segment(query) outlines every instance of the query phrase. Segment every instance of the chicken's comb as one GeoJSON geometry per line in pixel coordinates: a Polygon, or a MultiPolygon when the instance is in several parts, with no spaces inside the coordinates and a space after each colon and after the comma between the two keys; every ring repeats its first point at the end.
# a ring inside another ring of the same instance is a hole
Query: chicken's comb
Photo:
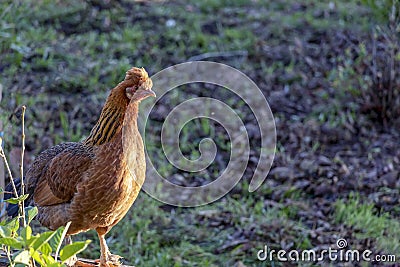
{"type": "Polygon", "coordinates": [[[130,81],[139,86],[144,82],[145,82],[149,79],[148,74],[144,68],[140,68],[134,67],[132,68],[126,72],[125,81],[130,81]]]}

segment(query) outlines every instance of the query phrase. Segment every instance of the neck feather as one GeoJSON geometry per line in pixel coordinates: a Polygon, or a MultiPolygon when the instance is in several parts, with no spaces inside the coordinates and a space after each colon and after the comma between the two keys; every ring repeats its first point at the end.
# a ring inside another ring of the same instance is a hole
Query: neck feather
{"type": "Polygon", "coordinates": [[[111,141],[115,135],[122,131],[123,124],[127,111],[129,114],[126,119],[132,118],[133,120],[131,123],[136,125],[136,121],[138,109],[138,105],[135,103],[131,103],[130,108],[128,108],[129,100],[125,95],[125,90],[115,90],[119,88],[117,87],[112,91],[105,104],[103,108],[99,119],[91,131],[90,135],[82,142],[85,144],[91,146],[96,146],[101,145],[107,143],[111,141]]]}

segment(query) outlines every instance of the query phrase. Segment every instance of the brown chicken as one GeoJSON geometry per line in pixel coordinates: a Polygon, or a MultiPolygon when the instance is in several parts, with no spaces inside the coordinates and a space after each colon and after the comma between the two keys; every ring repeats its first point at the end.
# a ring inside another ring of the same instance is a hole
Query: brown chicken
{"type": "Polygon", "coordinates": [[[137,197],[145,178],[145,159],[143,143],[137,127],[138,110],[140,101],[156,94],[151,90],[152,82],[144,68],[133,68],[127,72],[125,79],[112,90],[103,108],[99,119],[89,135],[84,141],[77,143],[64,143],[45,150],[35,160],[27,172],[25,179],[30,197],[30,204],[38,207],[39,212],[37,218],[42,225],[54,230],[71,222],[67,235],[73,235],[91,229],[97,230],[101,248],[100,266],[116,265],[108,249],[105,238],[106,233],[123,218],[137,197]]]}

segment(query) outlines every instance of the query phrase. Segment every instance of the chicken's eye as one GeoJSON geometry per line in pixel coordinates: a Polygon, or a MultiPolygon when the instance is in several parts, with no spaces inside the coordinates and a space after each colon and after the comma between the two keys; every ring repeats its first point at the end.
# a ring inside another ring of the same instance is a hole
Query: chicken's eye
{"type": "Polygon", "coordinates": [[[127,98],[132,99],[133,96],[137,88],[133,87],[127,87],[126,90],[126,94],[127,98]]]}

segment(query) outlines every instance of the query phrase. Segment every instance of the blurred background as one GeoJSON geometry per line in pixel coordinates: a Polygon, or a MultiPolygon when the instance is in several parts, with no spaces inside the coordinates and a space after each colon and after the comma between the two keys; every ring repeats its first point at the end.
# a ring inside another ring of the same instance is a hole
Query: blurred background
{"type": "MultiPolygon", "coordinates": [[[[123,79],[126,71],[132,66],[143,66],[152,75],[174,64],[195,60],[207,60],[227,64],[245,73],[259,86],[269,103],[275,118],[278,140],[274,163],[266,181],[255,193],[248,193],[248,184],[257,164],[260,151],[260,133],[257,122],[249,107],[237,96],[228,90],[208,84],[191,84],[172,91],[160,100],[150,116],[152,128],[146,131],[147,150],[159,172],[177,185],[202,186],[217,177],[227,165],[230,153],[230,142],[225,130],[216,123],[205,119],[195,119],[184,127],[180,135],[182,153],[191,159],[199,156],[198,144],[205,137],[211,137],[218,146],[217,158],[210,167],[199,173],[188,173],[175,168],[165,159],[159,140],[162,123],[170,111],[181,102],[194,97],[207,96],[219,99],[231,106],[243,120],[252,144],[250,160],[243,180],[226,196],[213,204],[197,208],[179,208],[165,205],[142,192],[126,217],[107,236],[111,251],[124,257],[125,263],[138,266],[287,266],[279,261],[260,262],[256,253],[266,245],[273,249],[318,250],[334,247],[339,238],[347,239],[349,249],[370,250],[375,254],[394,254],[400,257],[400,182],[399,178],[400,164],[400,5],[398,0],[324,1],[296,1],[288,0],[266,1],[221,0],[189,1],[134,1],[130,0],[56,1],[43,0],[11,1],[0,1],[0,118],[5,148],[15,174],[19,172],[21,105],[26,105],[26,169],[37,153],[55,144],[66,141],[80,141],[87,135],[98,117],[110,89],[123,79]]],[[[94,239],[81,257],[98,258],[99,245],[94,231],[76,236],[74,240],[94,239]]],[[[331,266],[343,266],[338,262],[331,262],[331,266]]]]}

